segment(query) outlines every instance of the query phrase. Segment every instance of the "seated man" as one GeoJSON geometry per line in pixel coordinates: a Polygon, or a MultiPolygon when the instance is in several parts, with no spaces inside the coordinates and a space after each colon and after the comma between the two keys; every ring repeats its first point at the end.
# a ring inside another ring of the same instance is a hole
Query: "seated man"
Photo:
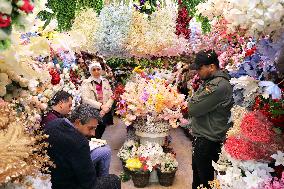
{"type": "Polygon", "coordinates": [[[70,117],[70,121],[64,118],[59,118],[49,122],[44,127],[44,131],[49,136],[47,140],[50,145],[48,149],[48,154],[55,165],[55,167],[51,169],[51,180],[53,189],[99,189],[121,189],[121,184],[119,178],[114,175],[110,175],[102,177],[97,177],[94,165],[91,160],[89,142],[86,137],[94,132],[100,119],[99,111],[87,105],[80,105],[73,110],[70,117]]]}
{"type": "MultiPolygon", "coordinates": [[[[67,92],[63,91],[58,91],[54,96],[51,101],[52,107],[50,108],[52,108],[47,114],[43,116],[41,123],[42,126],[46,125],[46,124],[55,119],[59,118],[63,118],[69,114],[71,110],[72,104],[72,95],[67,92]]],[[[103,176],[105,176],[109,174],[109,170],[111,158],[111,150],[110,146],[106,145],[95,149],[91,151],[91,158],[96,168],[98,177],[103,176]]],[[[89,137],[91,136],[87,136],[85,137],[89,137]]]]}

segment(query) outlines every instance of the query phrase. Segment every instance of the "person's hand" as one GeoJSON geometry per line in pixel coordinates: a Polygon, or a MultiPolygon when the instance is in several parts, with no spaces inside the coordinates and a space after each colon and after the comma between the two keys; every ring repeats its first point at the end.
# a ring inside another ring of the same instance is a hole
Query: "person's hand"
{"type": "Polygon", "coordinates": [[[101,110],[100,113],[101,118],[102,117],[106,114],[105,111],[101,110]]]}
{"type": "Polygon", "coordinates": [[[107,105],[102,105],[101,107],[101,111],[102,109],[106,114],[109,110],[109,109],[107,105]]]}

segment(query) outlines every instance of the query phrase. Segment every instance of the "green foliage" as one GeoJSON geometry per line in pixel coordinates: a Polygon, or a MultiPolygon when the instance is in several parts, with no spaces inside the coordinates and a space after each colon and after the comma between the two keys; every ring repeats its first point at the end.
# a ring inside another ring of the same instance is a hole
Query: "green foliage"
{"type": "Polygon", "coordinates": [[[203,33],[205,33],[210,32],[211,26],[209,21],[207,17],[203,17],[202,15],[197,15],[197,11],[196,6],[199,4],[204,2],[206,0],[185,0],[181,2],[186,6],[190,16],[192,17],[196,17],[197,21],[200,22],[201,22],[201,26],[203,33]]]}
{"type": "Polygon", "coordinates": [[[182,1],[183,5],[184,5],[186,6],[190,16],[193,17],[195,16],[197,10],[196,7],[198,4],[203,2],[206,0],[184,0],[182,1]]]}
{"type": "Polygon", "coordinates": [[[197,21],[200,22],[201,22],[201,26],[202,30],[203,33],[207,33],[210,32],[211,28],[210,22],[208,18],[201,15],[197,15],[199,16],[196,16],[197,21]]]}
{"type": "Polygon", "coordinates": [[[119,174],[120,179],[122,182],[126,182],[130,180],[131,178],[131,177],[128,173],[124,172],[121,172],[120,176],[119,174]]]}
{"type": "Polygon", "coordinates": [[[38,14],[39,18],[46,21],[47,26],[51,19],[55,18],[58,22],[58,27],[59,31],[67,31],[71,29],[76,12],[77,11],[84,8],[93,8],[98,14],[103,7],[103,0],[48,0],[48,2],[47,7],[51,9],[52,9],[53,13],[50,13],[46,11],[42,11],[38,14]]]}

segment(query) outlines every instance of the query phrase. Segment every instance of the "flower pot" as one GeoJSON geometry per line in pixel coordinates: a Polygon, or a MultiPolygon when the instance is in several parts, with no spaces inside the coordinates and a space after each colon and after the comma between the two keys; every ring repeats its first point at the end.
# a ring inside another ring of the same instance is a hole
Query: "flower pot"
{"type": "Polygon", "coordinates": [[[142,188],[146,187],[149,183],[150,172],[131,172],[132,181],[133,181],[135,187],[140,188],[142,188]]]}
{"type": "Polygon", "coordinates": [[[168,186],[172,186],[173,182],[174,182],[175,174],[177,170],[177,169],[171,172],[168,172],[162,173],[158,168],[157,173],[160,185],[168,187],[168,186]]]}

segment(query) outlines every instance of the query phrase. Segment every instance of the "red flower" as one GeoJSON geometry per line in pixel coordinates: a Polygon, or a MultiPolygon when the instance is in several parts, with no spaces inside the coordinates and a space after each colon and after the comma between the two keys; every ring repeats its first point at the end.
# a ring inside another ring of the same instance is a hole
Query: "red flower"
{"type": "Polygon", "coordinates": [[[234,137],[228,137],[224,145],[226,152],[227,152],[234,158],[242,160],[260,160],[267,156],[265,156],[265,149],[262,148],[249,141],[243,139],[243,138],[232,136],[234,137]]]}
{"type": "Polygon", "coordinates": [[[11,24],[11,17],[8,15],[0,13],[0,28],[5,28],[10,26],[11,24]]]}
{"type": "Polygon", "coordinates": [[[20,7],[18,8],[21,10],[27,13],[29,13],[33,11],[34,7],[31,2],[30,0],[22,0],[21,3],[22,5],[22,3],[24,4],[20,7]]]}
{"type": "Polygon", "coordinates": [[[148,165],[144,165],[143,167],[143,171],[147,171],[148,169],[148,165]]]}
{"type": "Polygon", "coordinates": [[[53,85],[56,85],[60,83],[61,77],[60,79],[60,74],[58,73],[56,69],[53,68],[49,70],[49,73],[51,76],[52,77],[51,82],[53,85]]]}
{"type": "Polygon", "coordinates": [[[249,56],[253,55],[255,52],[256,51],[256,47],[254,47],[252,48],[247,50],[245,54],[246,57],[249,56]]]}
{"type": "Polygon", "coordinates": [[[242,134],[254,142],[260,142],[267,143],[272,141],[274,137],[275,133],[272,130],[272,123],[268,121],[267,117],[265,117],[262,113],[258,112],[251,112],[244,116],[244,117],[241,124],[241,130],[242,134]]]}

